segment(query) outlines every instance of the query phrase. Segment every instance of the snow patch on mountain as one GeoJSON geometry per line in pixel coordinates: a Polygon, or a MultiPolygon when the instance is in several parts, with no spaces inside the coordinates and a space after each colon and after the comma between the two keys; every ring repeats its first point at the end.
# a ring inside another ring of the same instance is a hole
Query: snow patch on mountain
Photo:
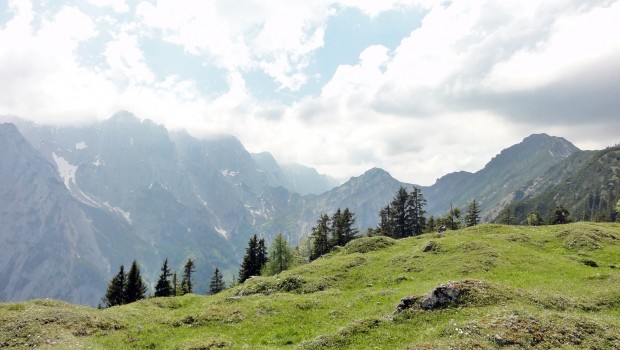
{"type": "Polygon", "coordinates": [[[71,183],[75,183],[75,176],[78,166],[72,165],[66,160],[62,157],[53,152],[52,155],[54,161],[55,161],[59,175],[60,175],[67,189],[71,190],[71,183]]]}
{"type": "Polygon", "coordinates": [[[88,147],[86,143],[87,142],[82,141],[80,142],[79,142],[75,145],[75,149],[78,150],[86,149],[88,147]]]}
{"type": "Polygon", "coordinates": [[[215,231],[219,233],[221,235],[226,239],[228,239],[228,232],[226,230],[216,226],[214,226],[215,231]]]}
{"type": "Polygon", "coordinates": [[[229,169],[225,169],[220,171],[221,172],[223,176],[227,176],[234,177],[238,175],[240,173],[237,171],[230,171],[229,169]]]}

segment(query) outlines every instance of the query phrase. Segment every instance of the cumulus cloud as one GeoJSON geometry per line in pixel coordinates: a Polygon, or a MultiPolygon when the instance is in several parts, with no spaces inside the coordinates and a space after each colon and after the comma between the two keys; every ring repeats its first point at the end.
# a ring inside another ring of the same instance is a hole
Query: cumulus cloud
{"type": "Polygon", "coordinates": [[[620,1],[475,1],[457,0],[449,2],[418,0],[363,1],[359,0],[323,0],[300,2],[277,0],[271,2],[207,0],[152,0],[130,5],[124,0],[96,0],[44,10],[27,0],[10,0],[5,23],[0,23],[0,79],[4,88],[0,98],[0,114],[17,115],[41,121],[80,121],[106,118],[121,108],[176,128],[187,128],[196,134],[233,133],[252,151],[271,151],[280,161],[304,163],[344,179],[378,165],[403,180],[427,185],[449,171],[480,169],[495,154],[536,131],[567,137],[582,147],[599,148],[618,142],[620,100],[615,96],[620,89],[620,39],[615,23],[620,16],[620,1]],[[340,12],[353,7],[372,21],[387,11],[418,11],[424,19],[407,35],[389,41],[398,45],[373,42],[359,52],[357,62],[344,62],[321,79],[323,85],[312,91],[303,90],[321,74],[316,53],[325,48],[326,33],[340,12]],[[222,75],[223,89],[205,92],[205,72],[222,75]],[[262,99],[255,89],[274,89],[273,93],[287,92],[290,99],[262,99]],[[169,57],[199,61],[191,70],[180,72],[183,62],[165,66],[169,57]],[[272,85],[248,84],[248,76],[257,72],[272,85]],[[175,57],[165,55],[169,48],[179,49],[175,57]]]}

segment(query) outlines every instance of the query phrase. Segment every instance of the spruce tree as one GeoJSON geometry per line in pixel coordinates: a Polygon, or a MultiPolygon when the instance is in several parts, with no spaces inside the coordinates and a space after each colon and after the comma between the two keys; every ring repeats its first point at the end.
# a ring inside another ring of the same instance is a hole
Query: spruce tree
{"type": "Polygon", "coordinates": [[[407,204],[409,196],[405,188],[401,186],[397,192],[391,204],[393,214],[393,238],[402,238],[407,237],[411,235],[410,228],[410,221],[408,220],[407,209],[407,204]]]}
{"type": "Polygon", "coordinates": [[[238,282],[242,283],[249,278],[258,274],[260,274],[260,270],[258,270],[259,264],[257,260],[259,247],[258,240],[256,234],[250,238],[240,269],[238,278],[238,282]]]}
{"type": "Polygon", "coordinates": [[[181,284],[182,294],[185,294],[192,293],[193,289],[193,287],[191,277],[192,273],[195,272],[195,265],[192,259],[188,257],[188,259],[184,266],[184,273],[183,275],[181,284]]]}
{"type": "Polygon", "coordinates": [[[256,267],[255,275],[259,275],[263,268],[266,264],[268,260],[268,255],[266,247],[264,238],[260,238],[262,239],[259,239],[257,244],[256,261],[257,269],[256,267]]]}
{"type": "Polygon", "coordinates": [[[468,208],[465,217],[465,223],[467,227],[469,227],[477,225],[480,221],[480,209],[475,199],[474,199],[468,204],[468,208]]]}
{"type": "Polygon", "coordinates": [[[177,296],[180,295],[180,289],[178,283],[177,273],[175,270],[172,275],[172,294],[173,296],[177,296]]]}
{"type": "Polygon", "coordinates": [[[351,212],[348,208],[344,208],[346,209],[342,212],[341,225],[343,226],[342,231],[342,237],[339,245],[344,246],[349,242],[357,237],[359,230],[353,227],[355,224],[356,219],[355,218],[355,214],[351,212]]]}
{"type": "Polygon", "coordinates": [[[140,271],[136,261],[134,260],[129,271],[127,275],[126,284],[124,291],[124,299],[125,303],[131,303],[141,299],[144,299],[147,288],[144,282],[141,277],[140,271]]]}
{"type": "Polygon", "coordinates": [[[216,268],[210,282],[210,286],[209,293],[212,295],[216,294],[224,290],[225,288],[225,284],[223,280],[223,277],[221,273],[217,267],[216,268]]]}
{"type": "Polygon", "coordinates": [[[549,220],[552,225],[561,224],[565,224],[569,222],[569,217],[570,213],[567,209],[560,205],[561,206],[556,206],[556,207],[552,215],[549,220]]]}
{"type": "Polygon", "coordinates": [[[316,259],[330,251],[329,237],[330,227],[330,219],[327,214],[323,214],[317,221],[317,226],[312,228],[312,234],[313,244],[312,251],[310,257],[311,261],[316,259]]]}
{"type": "Polygon", "coordinates": [[[426,205],[426,201],[423,196],[421,190],[415,187],[414,187],[408,197],[406,204],[406,228],[405,233],[409,235],[418,235],[422,234],[426,225],[426,222],[424,206],[426,205]]]}
{"type": "Polygon", "coordinates": [[[121,264],[119,271],[110,281],[105,294],[102,301],[106,307],[110,307],[125,304],[124,293],[126,277],[124,270],[124,266],[121,264]]]}
{"type": "Polygon", "coordinates": [[[392,209],[389,204],[387,206],[381,209],[379,213],[380,221],[377,230],[380,235],[386,236],[394,238],[393,222],[392,209]]]}
{"type": "Polygon", "coordinates": [[[170,283],[169,277],[172,276],[168,267],[168,260],[166,257],[161,269],[161,273],[155,287],[155,291],[154,296],[157,297],[167,297],[173,295],[173,289],[170,283]]]}

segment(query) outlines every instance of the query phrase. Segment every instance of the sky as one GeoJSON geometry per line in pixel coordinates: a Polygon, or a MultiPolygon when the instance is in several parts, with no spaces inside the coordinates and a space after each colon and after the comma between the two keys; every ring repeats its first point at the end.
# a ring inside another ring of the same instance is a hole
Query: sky
{"type": "Polygon", "coordinates": [[[41,124],[82,125],[107,119],[119,110],[128,110],[141,119],[150,119],[171,129],[186,129],[198,138],[216,134],[234,134],[250,152],[270,151],[280,163],[302,163],[344,181],[373,167],[383,168],[402,181],[428,186],[450,171],[478,171],[496,154],[535,132],[564,137],[582,149],[600,149],[620,143],[620,1],[524,0],[481,1],[373,0],[142,0],[0,0],[0,116],[18,116],[41,124]]]}

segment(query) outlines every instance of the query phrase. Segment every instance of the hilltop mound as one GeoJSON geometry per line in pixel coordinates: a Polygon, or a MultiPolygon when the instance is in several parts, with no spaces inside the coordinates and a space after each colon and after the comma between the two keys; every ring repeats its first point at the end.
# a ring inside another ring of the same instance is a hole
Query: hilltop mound
{"type": "Polygon", "coordinates": [[[174,298],[154,298],[123,306],[96,310],[48,300],[13,304],[0,304],[0,348],[52,347],[166,349],[274,349],[464,349],[529,348],[536,349],[573,348],[612,349],[620,347],[620,224],[575,223],[571,225],[532,227],[483,225],[439,235],[431,234],[400,240],[377,237],[360,239],[311,263],[282,273],[274,277],[256,277],[215,296],[188,295],[174,298]]]}

